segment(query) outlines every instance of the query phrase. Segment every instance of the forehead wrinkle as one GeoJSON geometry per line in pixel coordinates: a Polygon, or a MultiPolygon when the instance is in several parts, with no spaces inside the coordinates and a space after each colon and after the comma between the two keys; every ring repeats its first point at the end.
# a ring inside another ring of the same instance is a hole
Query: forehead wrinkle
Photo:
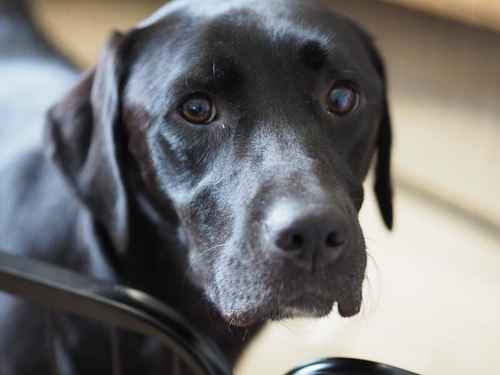
{"type": "Polygon", "coordinates": [[[302,63],[305,66],[313,70],[319,70],[327,61],[330,56],[337,46],[335,34],[322,30],[308,24],[302,20],[275,19],[271,19],[264,23],[261,31],[265,34],[268,45],[274,48],[278,47],[287,49],[290,53],[294,61],[302,63]]]}

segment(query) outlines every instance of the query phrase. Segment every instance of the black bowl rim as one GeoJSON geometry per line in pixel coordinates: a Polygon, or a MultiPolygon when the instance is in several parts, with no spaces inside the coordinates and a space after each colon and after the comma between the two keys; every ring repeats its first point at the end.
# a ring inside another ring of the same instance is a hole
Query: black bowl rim
{"type": "Polygon", "coordinates": [[[346,375],[351,373],[373,375],[416,375],[418,374],[385,364],[373,361],[367,360],[344,357],[339,357],[337,358],[326,358],[304,366],[299,367],[291,371],[286,375],[300,375],[329,374],[339,373],[339,371],[343,371],[346,375]]]}

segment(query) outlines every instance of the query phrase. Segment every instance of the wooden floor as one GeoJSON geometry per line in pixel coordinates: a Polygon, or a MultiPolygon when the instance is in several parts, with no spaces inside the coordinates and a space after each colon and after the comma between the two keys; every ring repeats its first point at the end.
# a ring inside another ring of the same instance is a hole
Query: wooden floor
{"type": "MultiPolygon", "coordinates": [[[[271,325],[249,352],[238,373],[242,375],[278,374],[301,362],[324,356],[355,356],[384,361],[428,375],[487,373],[500,366],[500,238],[494,227],[500,227],[500,104],[500,35],[488,30],[471,27],[371,0],[331,0],[339,11],[359,20],[375,34],[387,59],[397,144],[395,162],[398,179],[397,228],[392,236],[383,230],[371,196],[363,213],[363,225],[367,234],[370,253],[373,257],[367,286],[369,298],[361,318],[342,320],[335,316],[319,322],[298,321],[271,325]],[[441,203],[449,201],[470,214],[463,216],[430,201],[428,192],[434,194],[441,203]],[[470,220],[475,215],[484,221],[470,220]]],[[[56,39],[86,67],[96,62],[99,48],[112,28],[126,29],[161,3],[155,0],[87,1],[37,0],[38,15],[56,39]]]]}

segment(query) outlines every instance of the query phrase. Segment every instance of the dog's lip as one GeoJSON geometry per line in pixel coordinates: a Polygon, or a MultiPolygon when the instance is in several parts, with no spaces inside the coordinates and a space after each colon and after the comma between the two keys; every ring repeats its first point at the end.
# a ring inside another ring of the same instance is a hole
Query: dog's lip
{"type": "Polygon", "coordinates": [[[321,305],[326,312],[327,306],[330,312],[336,302],[337,306],[337,309],[340,316],[344,318],[348,318],[356,316],[361,311],[362,301],[362,293],[351,293],[346,296],[335,296],[320,292],[311,292],[307,293],[299,294],[296,296],[288,299],[286,303],[279,308],[287,307],[292,308],[299,307],[306,312],[309,310],[314,311],[314,307],[321,305]]]}
{"type": "Polygon", "coordinates": [[[339,315],[344,318],[348,318],[353,317],[358,314],[361,310],[362,304],[362,294],[361,290],[357,292],[352,292],[347,295],[343,295],[339,296],[337,303],[338,303],[338,309],[339,315]]]}
{"type": "Polygon", "coordinates": [[[307,290],[300,293],[296,293],[283,300],[280,305],[293,307],[295,305],[304,303],[309,303],[313,304],[315,302],[329,302],[333,303],[336,301],[336,297],[328,293],[323,292],[319,290],[307,290]]]}
{"type": "Polygon", "coordinates": [[[259,322],[263,323],[266,321],[266,317],[259,314],[257,310],[253,311],[250,311],[242,313],[234,314],[228,314],[230,315],[223,314],[222,317],[229,325],[244,328],[252,326],[258,324],[259,322]]]}
{"type": "Polygon", "coordinates": [[[243,328],[252,326],[256,324],[263,324],[267,321],[272,320],[280,320],[286,318],[293,318],[295,314],[291,314],[290,311],[304,312],[304,316],[325,316],[330,313],[336,303],[339,315],[344,318],[348,318],[356,316],[361,310],[362,302],[362,295],[361,291],[337,295],[319,290],[310,290],[297,293],[291,295],[285,299],[280,299],[279,305],[262,307],[247,311],[223,315],[222,316],[227,323],[231,325],[243,328]]]}
{"type": "Polygon", "coordinates": [[[304,312],[307,315],[314,316],[318,314],[318,311],[322,311],[324,315],[328,314],[332,309],[336,301],[335,297],[327,294],[316,291],[311,291],[294,294],[287,298],[279,300],[279,305],[262,307],[257,309],[234,314],[222,315],[223,318],[228,324],[244,328],[260,323],[264,323],[270,320],[280,320],[284,318],[292,318],[293,316],[289,312],[293,310],[304,312]]]}

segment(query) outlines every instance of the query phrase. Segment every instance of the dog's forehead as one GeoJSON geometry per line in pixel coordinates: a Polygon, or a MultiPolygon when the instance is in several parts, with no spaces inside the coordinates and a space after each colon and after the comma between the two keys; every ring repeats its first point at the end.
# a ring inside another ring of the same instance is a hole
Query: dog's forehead
{"type": "Polygon", "coordinates": [[[177,12],[183,12],[187,15],[205,19],[218,17],[238,9],[251,9],[261,14],[273,14],[277,16],[284,17],[292,15],[297,11],[303,14],[313,10],[318,11],[322,4],[317,0],[240,0],[204,0],[203,2],[191,0],[176,0],[168,3],[138,25],[139,28],[148,27],[164,20],[170,15],[177,12]]]}
{"type": "Polygon", "coordinates": [[[334,12],[318,0],[236,0],[196,2],[189,0],[178,0],[170,3],[144,22],[137,29],[136,56],[135,73],[130,81],[142,92],[146,86],[149,92],[163,92],[164,88],[180,91],[180,85],[196,87],[199,82],[218,77],[231,78],[229,83],[239,81],[254,84],[263,89],[268,82],[281,81],[298,72],[305,78],[311,70],[318,71],[324,66],[333,71],[347,71],[374,84],[376,76],[369,51],[358,26],[334,12]],[[269,72],[276,72],[276,79],[269,79],[269,72]],[[159,81],[153,77],[163,77],[159,81]]]}
{"type": "Polygon", "coordinates": [[[170,52],[170,58],[177,55],[185,68],[213,65],[214,60],[219,56],[234,56],[235,60],[245,61],[245,66],[251,65],[258,58],[257,64],[269,59],[278,60],[297,61],[297,56],[309,55],[306,64],[319,66],[319,62],[326,56],[335,56],[336,60],[355,71],[369,70],[369,54],[363,41],[359,27],[347,19],[338,15],[320,0],[236,0],[195,2],[190,0],[177,0],[168,4],[151,17],[139,25],[138,29],[147,30],[145,43],[154,42],[148,51],[166,46],[164,50],[170,52]]]}
{"type": "Polygon", "coordinates": [[[293,59],[307,49],[312,60],[323,57],[336,48],[336,43],[331,34],[323,32],[317,28],[302,24],[300,26],[287,19],[273,19],[261,17],[259,13],[252,9],[235,8],[221,15],[214,17],[195,27],[195,31],[192,35],[190,42],[185,43],[189,46],[191,62],[195,64],[213,63],[219,56],[228,57],[234,61],[247,62],[243,65],[256,66],[265,61],[286,59],[289,64],[293,59]]]}
{"type": "MultiPolygon", "coordinates": [[[[168,26],[173,16],[187,20],[197,35],[203,34],[214,38],[225,39],[246,32],[254,33],[260,31],[267,33],[272,38],[279,38],[283,36],[298,40],[310,38],[323,40],[326,44],[334,40],[340,43],[349,44],[356,41],[359,29],[355,24],[335,13],[321,1],[317,0],[224,0],[220,1],[208,0],[201,2],[189,0],[178,0],[169,3],[138,25],[139,29],[163,25],[168,26]]],[[[187,40],[191,35],[185,35],[187,40]]],[[[250,38],[254,35],[246,35],[250,38]]]]}

